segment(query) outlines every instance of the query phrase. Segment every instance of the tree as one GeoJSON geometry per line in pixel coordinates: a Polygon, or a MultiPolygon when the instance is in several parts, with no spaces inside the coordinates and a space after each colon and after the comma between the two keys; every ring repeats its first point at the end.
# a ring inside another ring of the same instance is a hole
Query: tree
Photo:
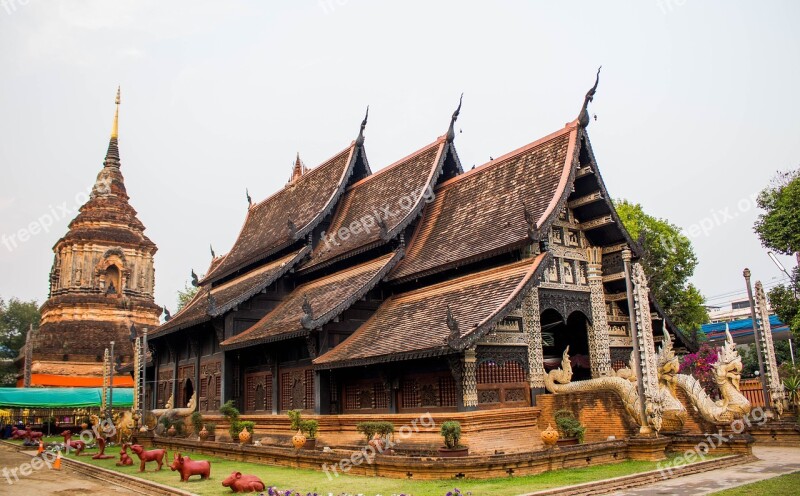
{"type": "Polygon", "coordinates": [[[23,301],[13,297],[7,303],[0,297],[0,386],[15,386],[17,371],[13,363],[25,341],[26,335],[30,326],[33,325],[34,329],[38,328],[40,317],[38,305],[35,301],[23,301]]]}
{"type": "Polygon", "coordinates": [[[7,304],[1,297],[0,300],[0,358],[15,358],[18,354],[20,348],[24,345],[27,332],[31,324],[35,329],[39,327],[40,316],[39,308],[36,301],[23,301],[16,298],[11,298],[7,304]]]}
{"type": "Polygon", "coordinates": [[[757,205],[766,212],[760,215],[753,228],[761,240],[763,246],[782,254],[789,255],[795,254],[800,265],[800,169],[792,171],[780,172],[774,177],[769,186],[760,193],[757,199],[757,205]]]}
{"type": "Polygon", "coordinates": [[[768,292],[768,296],[771,308],[782,322],[788,325],[796,339],[800,339],[800,301],[797,299],[800,294],[800,267],[795,267],[789,284],[776,286],[768,292]]]}
{"type": "Polygon", "coordinates": [[[699,327],[708,320],[708,314],[703,304],[704,298],[698,289],[687,281],[693,274],[698,262],[690,240],[682,234],[680,228],[666,220],[647,215],[639,204],[634,204],[623,199],[613,202],[623,224],[632,237],[639,243],[643,251],[641,261],[649,280],[650,288],[654,297],[670,320],[696,344],[705,338],[699,327]]]}
{"type": "Polygon", "coordinates": [[[177,295],[177,311],[180,311],[188,302],[192,300],[198,291],[199,287],[192,286],[186,281],[183,290],[178,290],[177,295]]]}

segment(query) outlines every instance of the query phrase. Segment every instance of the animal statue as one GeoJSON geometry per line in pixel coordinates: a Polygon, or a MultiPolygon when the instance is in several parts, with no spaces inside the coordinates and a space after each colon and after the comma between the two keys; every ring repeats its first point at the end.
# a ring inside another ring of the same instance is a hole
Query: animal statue
{"type": "Polygon", "coordinates": [[[663,401],[663,421],[662,430],[669,432],[681,432],[688,416],[686,409],[676,396],[675,378],[680,369],[679,359],[674,352],[670,335],[664,326],[662,345],[658,351],[657,360],[657,372],[659,388],[663,401]]]}
{"type": "Polygon", "coordinates": [[[138,456],[140,460],[140,472],[144,472],[146,463],[148,462],[155,461],[158,466],[156,470],[160,471],[165,461],[167,454],[167,449],[154,449],[145,451],[141,445],[135,444],[130,446],[132,452],[138,456]]]}
{"type": "Polygon", "coordinates": [[[22,436],[23,439],[27,439],[31,443],[37,442],[43,438],[43,433],[31,430],[33,429],[29,425],[25,427],[25,430],[22,436]]]}
{"type": "Polygon", "coordinates": [[[15,426],[13,427],[12,428],[11,438],[12,440],[21,439],[25,437],[26,431],[21,429],[19,429],[15,426]]]}
{"type": "Polygon", "coordinates": [[[117,415],[115,426],[117,434],[117,444],[122,444],[131,441],[133,430],[135,426],[135,422],[131,411],[125,411],[117,415]]]}
{"type": "Polygon", "coordinates": [[[108,459],[115,458],[111,455],[107,455],[104,453],[106,446],[106,439],[102,437],[96,437],[97,443],[100,450],[99,452],[92,456],[92,459],[108,459]]]}
{"type": "Polygon", "coordinates": [[[179,452],[175,453],[173,462],[170,467],[172,471],[178,471],[181,475],[181,482],[187,482],[190,476],[196,475],[200,475],[203,480],[210,478],[211,465],[209,461],[205,460],[192,460],[187,456],[183,458],[179,452]]]}
{"type": "Polygon", "coordinates": [[[742,368],[742,361],[730,334],[726,329],[726,341],[713,367],[715,381],[719,388],[723,399],[716,402],[711,399],[705,391],[701,383],[690,375],[682,374],[675,374],[671,381],[685,392],[704,420],[717,425],[728,424],[749,414],[751,407],[750,401],[740,393],[739,386],[742,368]]]}
{"type": "Polygon", "coordinates": [[[61,433],[61,435],[64,439],[64,446],[70,450],[76,450],[74,454],[79,457],[86,446],[84,442],[79,440],[75,441],[71,440],[72,433],[71,430],[66,430],[61,433]]]}
{"type": "Polygon", "coordinates": [[[121,446],[120,455],[120,460],[116,464],[116,466],[128,466],[133,465],[133,461],[127,452],[127,448],[131,445],[128,443],[126,443],[121,446]]]}
{"type": "Polygon", "coordinates": [[[107,441],[113,436],[114,428],[111,422],[102,422],[97,414],[90,415],[90,419],[93,429],[96,438],[103,438],[107,441]]]}
{"type": "Polygon", "coordinates": [[[648,426],[658,433],[662,429],[663,413],[660,401],[647,401],[645,409],[646,418],[642,419],[639,395],[637,389],[636,383],[624,378],[615,376],[608,376],[587,380],[572,382],[572,369],[569,357],[569,345],[562,354],[562,368],[551,370],[545,377],[545,388],[552,393],[571,393],[605,391],[613,391],[620,397],[629,415],[641,426],[648,426]]]}
{"type": "Polygon", "coordinates": [[[240,472],[234,471],[227,478],[222,481],[222,486],[231,488],[232,492],[259,492],[265,490],[265,484],[261,479],[254,475],[244,475],[240,472]]]}

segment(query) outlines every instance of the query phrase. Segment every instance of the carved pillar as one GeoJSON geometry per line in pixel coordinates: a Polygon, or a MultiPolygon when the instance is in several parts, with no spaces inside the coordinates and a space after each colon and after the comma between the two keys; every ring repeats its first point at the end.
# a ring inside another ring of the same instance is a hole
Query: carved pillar
{"type": "Polygon", "coordinates": [[[760,342],[756,344],[761,347],[764,358],[765,373],[770,393],[772,403],[780,413],[783,409],[783,404],[785,399],[784,388],[779,376],[769,319],[769,312],[765,293],[761,281],[756,281],[755,286],[755,299],[756,321],[753,325],[757,325],[760,331],[760,342]]]}
{"type": "Polygon", "coordinates": [[[587,327],[589,345],[591,372],[593,378],[612,375],[609,334],[606,309],[606,304],[602,278],[602,249],[598,247],[589,247],[587,251],[588,266],[587,277],[590,289],[591,310],[592,316],[592,325],[587,327]]]}
{"type": "Polygon", "coordinates": [[[30,387],[32,378],[33,339],[33,325],[31,324],[26,335],[25,349],[24,360],[23,387],[30,387]]]}
{"type": "Polygon", "coordinates": [[[528,367],[529,371],[528,376],[529,386],[532,391],[532,400],[534,391],[543,391],[545,386],[544,379],[545,373],[543,363],[543,356],[541,326],[539,299],[538,288],[533,287],[523,302],[523,323],[526,340],[528,347],[528,367]]]}
{"type": "Polygon", "coordinates": [[[636,331],[638,340],[642,378],[648,411],[652,412],[651,415],[659,416],[663,409],[661,396],[658,385],[657,364],[649,302],[649,289],[646,275],[640,263],[634,263],[632,270],[632,274],[634,305],[634,310],[636,318],[636,331]]]}
{"type": "Polygon", "coordinates": [[[476,351],[474,347],[469,348],[464,351],[462,370],[462,386],[463,404],[465,410],[476,410],[478,403],[476,370],[477,366],[476,359],[476,351]]]}

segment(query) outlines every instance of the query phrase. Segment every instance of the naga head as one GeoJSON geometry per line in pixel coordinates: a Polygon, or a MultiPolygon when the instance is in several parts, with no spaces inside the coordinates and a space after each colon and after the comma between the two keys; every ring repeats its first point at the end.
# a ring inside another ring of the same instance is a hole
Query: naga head
{"type": "Polygon", "coordinates": [[[666,326],[663,327],[663,338],[662,345],[658,353],[658,376],[660,381],[666,383],[672,383],[680,370],[680,365],[679,360],[674,351],[670,335],[667,331],[666,326]]]}
{"type": "Polygon", "coordinates": [[[726,340],[722,347],[717,361],[714,366],[716,380],[717,384],[721,387],[728,383],[732,384],[738,391],[743,366],[742,361],[735,344],[728,330],[726,328],[726,340]]]}

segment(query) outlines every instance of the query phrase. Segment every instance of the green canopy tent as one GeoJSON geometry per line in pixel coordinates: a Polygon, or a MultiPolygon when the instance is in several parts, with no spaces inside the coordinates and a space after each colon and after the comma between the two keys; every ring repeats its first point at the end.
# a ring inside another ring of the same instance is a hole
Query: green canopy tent
{"type": "MultiPolygon", "coordinates": [[[[102,388],[0,388],[0,408],[71,408],[100,407],[102,403],[102,388]]],[[[131,407],[133,402],[133,388],[113,388],[113,408],[131,407]]]]}

